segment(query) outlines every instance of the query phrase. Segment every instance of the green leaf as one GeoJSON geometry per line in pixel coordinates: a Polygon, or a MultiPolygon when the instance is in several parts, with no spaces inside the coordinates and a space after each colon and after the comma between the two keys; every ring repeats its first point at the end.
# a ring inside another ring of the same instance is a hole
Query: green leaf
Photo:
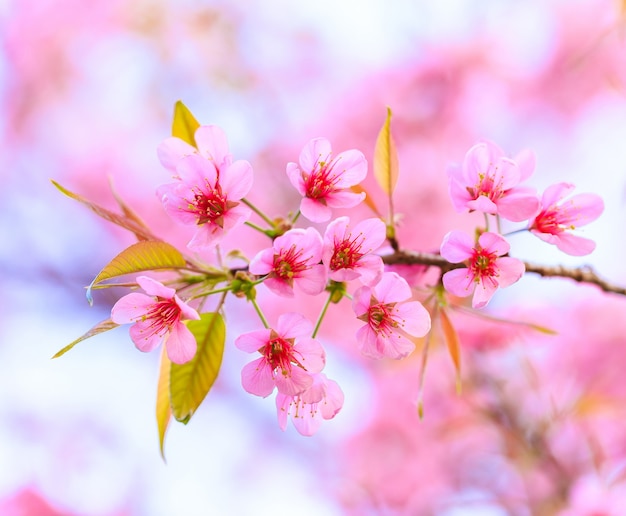
{"type": "Polygon", "coordinates": [[[181,139],[192,146],[196,147],[195,137],[194,137],[196,129],[201,126],[188,108],[180,100],[175,103],[172,127],[172,135],[181,139]]]}
{"type": "Polygon", "coordinates": [[[172,413],[177,420],[186,424],[204,399],[211,388],[220,370],[225,342],[225,326],[222,316],[218,313],[203,313],[200,320],[188,321],[188,327],[196,339],[198,347],[196,354],[190,362],[183,364],[172,364],[170,374],[170,396],[172,413]]]}
{"type": "Polygon", "coordinates": [[[115,323],[110,319],[107,319],[97,324],[93,327],[87,332],[80,337],[73,341],[69,344],[56,353],[52,358],[57,358],[61,356],[74,347],[78,343],[91,337],[118,327],[119,325],[115,323]]]}
{"type": "Polygon", "coordinates": [[[373,167],[375,179],[386,194],[390,197],[393,192],[397,182],[399,171],[397,152],[390,128],[392,113],[390,108],[387,108],[387,115],[386,120],[378,135],[375,146],[373,167]]]}
{"type": "Polygon", "coordinates": [[[158,240],[145,226],[134,218],[125,214],[120,214],[113,212],[90,201],[79,195],[68,190],[55,181],[51,180],[54,186],[65,195],[85,205],[96,214],[106,220],[124,228],[134,233],[139,240],[158,240]]]}
{"type": "Polygon", "coordinates": [[[175,248],[169,244],[161,241],[141,241],[132,245],[120,253],[104,267],[91,283],[87,290],[87,298],[92,305],[91,290],[95,285],[105,280],[128,274],[152,270],[167,269],[178,269],[186,267],[186,261],[182,254],[175,248]]]}
{"type": "Polygon", "coordinates": [[[165,462],[164,447],[164,442],[165,436],[171,417],[171,412],[169,390],[169,386],[171,363],[167,355],[166,346],[162,346],[159,373],[159,377],[157,386],[156,415],[159,438],[160,453],[165,462]]]}
{"type": "Polygon", "coordinates": [[[441,324],[445,340],[456,371],[456,384],[457,392],[461,393],[461,360],[460,343],[458,335],[447,314],[446,310],[442,308],[439,312],[441,319],[441,324]]]}

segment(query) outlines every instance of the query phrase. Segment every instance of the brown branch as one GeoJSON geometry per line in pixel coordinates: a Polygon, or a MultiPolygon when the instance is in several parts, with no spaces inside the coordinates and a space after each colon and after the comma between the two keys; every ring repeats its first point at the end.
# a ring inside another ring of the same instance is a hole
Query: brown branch
{"type": "MultiPolygon", "coordinates": [[[[579,268],[570,268],[562,266],[545,266],[527,262],[523,262],[527,273],[533,273],[545,277],[554,277],[567,278],[582,283],[595,285],[605,292],[618,294],[626,296],[626,288],[611,283],[598,276],[593,269],[587,266],[579,268]]],[[[390,265],[423,265],[436,267],[440,269],[442,274],[450,270],[465,267],[463,263],[455,264],[449,262],[438,254],[428,253],[421,253],[409,251],[399,251],[392,254],[383,256],[384,263],[390,265]]]]}

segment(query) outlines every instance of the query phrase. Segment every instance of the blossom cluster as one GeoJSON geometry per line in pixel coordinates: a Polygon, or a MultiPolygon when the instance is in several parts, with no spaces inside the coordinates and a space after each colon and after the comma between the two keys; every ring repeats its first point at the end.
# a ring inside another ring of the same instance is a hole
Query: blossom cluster
{"type": "MultiPolygon", "coordinates": [[[[511,160],[495,143],[484,141],[473,146],[466,154],[462,166],[452,166],[449,170],[449,191],[452,202],[457,211],[482,212],[486,216],[495,216],[499,225],[500,219],[516,222],[527,222],[526,230],[544,241],[555,245],[561,251],[574,256],[590,254],[596,246],[592,240],[570,232],[597,219],[605,208],[599,195],[587,193],[570,196],[575,185],[562,182],[550,185],[540,198],[534,189],[520,184],[531,176],[535,167],[535,156],[530,150],[524,150],[511,160]]],[[[473,308],[481,308],[485,306],[499,287],[507,287],[519,280],[525,271],[524,262],[507,256],[511,248],[504,236],[485,228],[477,231],[475,239],[459,230],[450,231],[444,238],[440,250],[441,256],[451,263],[464,263],[467,267],[450,270],[444,274],[442,279],[447,292],[464,298],[473,294],[472,302],[473,308]]]]}
{"type": "MultiPolygon", "coordinates": [[[[287,163],[286,176],[301,198],[299,210],[276,225],[246,198],[253,185],[253,167],[245,160],[233,160],[225,133],[217,126],[199,126],[194,133],[195,146],[176,137],[165,139],[157,150],[162,165],[171,173],[172,181],[157,188],[157,195],[171,219],[195,229],[187,248],[196,252],[215,250],[226,234],[244,225],[264,233],[271,242],[250,258],[236,290],[233,282],[223,290],[243,294],[257,311],[262,328],[236,336],[235,347],[256,357],[241,370],[241,383],[246,392],[265,398],[275,392],[279,427],[285,429],[289,415],[301,435],[315,434],[323,420],[333,418],[343,407],[344,395],[338,384],[325,376],[326,352],[317,335],[327,308],[347,296],[351,300],[355,318],[363,323],[354,336],[359,350],[365,357],[401,359],[414,352],[416,338],[424,337],[431,330],[431,316],[403,276],[386,268],[381,250],[389,237],[389,225],[377,216],[355,222],[345,215],[333,219],[333,208],[352,208],[364,200],[366,193],[353,188],[366,178],[368,165],[364,154],[354,148],[335,155],[327,138],[314,138],[302,149],[298,162],[287,163]],[[274,295],[289,299],[297,292],[314,297],[326,292],[328,299],[316,324],[299,312],[283,313],[270,325],[256,299],[256,286],[262,284],[274,295]],[[249,221],[254,212],[271,226],[266,230],[249,221]],[[301,215],[315,225],[295,226],[301,215]],[[327,224],[321,232],[318,224],[327,224]]],[[[516,283],[525,272],[524,262],[509,255],[510,245],[504,234],[488,229],[493,218],[500,229],[500,219],[527,223],[524,229],[572,256],[592,252],[595,243],[571,232],[597,218],[603,210],[602,200],[594,194],[580,194],[569,197],[574,185],[559,183],[548,188],[540,198],[532,187],[520,185],[532,175],[536,161],[531,151],[524,151],[511,160],[492,142],[479,142],[468,151],[462,164],[449,169],[449,194],[456,210],[485,213],[485,227],[477,228],[474,237],[455,229],[444,236],[439,255],[448,263],[433,288],[458,297],[472,296],[473,308],[484,308],[498,289],[516,283]]],[[[148,352],[163,342],[172,363],[183,364],[193,359],[197,342],[185,322],[201,319],[191,300],[183,301],[176,290],[143,275],[136,282],[147,294],[131,293],[119,300],[112,310],[113,323],[133,323],[130,334],[138,349],[148,352]]],[[[193,297],[202,297],[213,293],[209,290],[193,297]]]]}

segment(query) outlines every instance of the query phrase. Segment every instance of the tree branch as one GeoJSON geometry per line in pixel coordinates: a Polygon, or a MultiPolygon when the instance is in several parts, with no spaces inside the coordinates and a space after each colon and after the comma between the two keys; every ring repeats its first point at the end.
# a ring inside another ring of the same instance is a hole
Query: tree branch
{"type": "MultiPolygon", "coordinates": [[[[545,266],[523,261],[527,273],[533,273],[545,277],[556,277],[567,278],[581,283],[585,283],[595,285],[605,292],[609,293],[613,293],[626,296],[626,288],[611,283],[603,279],[590,267],[572,268],[561,266],[545,266]]],[[[399,251],[389,255],[382,256],[384,263],[390,265],[420,265],[433,266],[439,268],[442,274],[454,269],[465,267],[463,263],[455,264],[449,262],[438,254],[428,253],[421,253],[409,251],[399,251]]]]}

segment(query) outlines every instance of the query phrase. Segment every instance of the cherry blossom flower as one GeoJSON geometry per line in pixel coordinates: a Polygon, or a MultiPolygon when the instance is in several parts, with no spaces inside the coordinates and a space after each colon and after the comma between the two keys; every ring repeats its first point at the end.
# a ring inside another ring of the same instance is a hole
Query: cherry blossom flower
{"type": "Polygon", "coordinates": [[[460,212],[467,209],[492,214],[497,214],[506,219],[517,222],[529,219],[537,212],[539,204],[535,189],[517,186],[519,182],[529,177],[534,170],[535,159],[533,153],[528,150],[523,151],[514,159],[509,159],[497,145],[485,141],[475,145],[466,153],[462,166],[454,166],[449,168],[449,192],[455,209],[460,212]]]}
{"type": "Polygon", "coordinates": [[[299,157],[299,164],[293,163],[288,163],[286,172],[292,184],[303,197],[300,207],[300,211],[305,217],[314,222],[325,222],[331,218],[331,208],[348,208],[356,206],[365,198],[365,194],[350,191],[350,187],[360,183],[365,177],[367,173],[367,162],[363,154],[359,151],[354,149],[343,152],[333,158],[330,142],[324,138],[316,138],[307,143],[299,157]]]}
{"type": "Polygon", "coordinates": [[[159,144],[157,150],[157,154],[162,165],[167,169],[175,173],[177,172],[177,166],[180,160],[187,155],[196,154],[211,161],[218,170],[224,169],[232,164],[232,157],[230,153],[226,135],[222,129],[217,126],[211,125],[207,126],[201,126],[194,132],[195,147],[177,137],[169,137],[159,144]]]}
{"type": "Polygon", "coordinates": [[[309,337],[313,329],[313,324],[299,313],[285,313],[278,318],[276,329],[264,329],[243,334],[235,340],[235,345],[240,349],[250,353],[259,352],[261,357],[247,364],[242,370],[242,385],[246,391],[257,396],[266,397],[277,387],[279,392],[289,396],[297,396],[311,387],[314,383],[313,373],[321,372],[325,364],[325,353],[320,343],[309,337]]]}
{"type": "Polygon", "coordinates": [[[168,214],[182,224],[199,226],[187,247],[193,250],[202,250],[217,243],[224,234],[244,222],[250,216],[250,210],[238,202],[248,193],[252,185],[253,175],[251,165],[244,161],[237,161],[218,170],[214,162],[193,154],[180,159],[176,168],[177,174],[176,181],[157,188],[157,194],[161,199],[168,214]]]}
{"type": "Polygon", "coordinates": [[[279,425],[282,430],[286,429],[288,417],[290,415],[295,428],[301,435],[310,436],[317,432],[323,420],[332,419],[342,408],[344,401],[344,394],[336,382],[327,378],[323,373],[313,374],[313,384],[304,392],[295,396],[291,396],[278,392],[276,399],[276,403],[279,425]]]}
{"type": "Polygon", "coordinates": [[[485,306],[499,287],[507,287],[519,280],[524,273],[525,269],[524,263],[517,259],[503,256],[509,252],[510,245],[501,235],[490,232],[483,232],[476,243],[469,235],[461,231],[455,230],[450,232],[445,236],[440,249],[441,256],[452,263],[467,262],[468,267],[454,269],[445,273],[442,278],[444,286],[449,293],[461,297],[466,297],[474,293],[471,305],[475,308],[480,308],[485,306]]]}
{"type": "Polygon", "coordinates": [[[147,276],[139,276],[136,280],[139,285],[148,295],[140,293],[131,293],[118,300],[112,308],[111,319],[118,324],[134,323],[130,330],[130,336],[138,349],[145,352],[153,351],[162,341],[166,347],[168,356],[171,361],[178,364],[186,363],[194,357],[197,345],[195,338],[182,320],[199,320],[200,316],[197,311],[184,302],[176,295],[176,291],[147,276]]]}
{"type": "Polygon", "coordinates": [[[428,333],[431,323],[429,314],[419,301],[406,301],[412,297],[411,289],[406,281],[395,272],[385,272],[378,283],[374,287],[364,286],[358,289],[353,296],[353,309],[359,319],[367,323],[358,330],[356,335],[360,350],[365,355],[374,358],[387,357],[397,359],[403,358],[412,352],[415,346],[408,336],[421,337],[428,333]]]}
{"type": "Polygon", "coordinates": [[[575,185],[563,182],[552,185],[545,190],[541,200],[541,210],[530,224],[529,229],[534,235],[548,243],[556,245],[558,249],[570,255],[581,256],[591,253],[595,248],[595,242],[589,239],[572,234],[568,232],[595,220],[600,216],[604,209],[603,201],[598,195],[590,193],[577,194],[564,201],[563,199],[573,191],[575,185]]]}
{"type": "Polygon", "coordinates": [[[381,246],[386,237],[386,226],[380,219],[374,218],[365,220],[357,224],[352,230],[348,229],[349,217],[339,217],[328,225],[324,237],[324,244],[322,256],[322,261],[329,271],[329,275],[332,280],[340,282],[353,280],[358,277],[365,284],[372,284],[378,281],[383,271],[382,257],[370,254],[381,246]]]}
{"type": "Polygon", "coordinates": [[[294,297],[294,284],[306,294],[315,295],[323,291],[326,284],[326,272],[324,267],[321,263],[322,251],[322,238],[315,228],[300,229],[296,228],[288,231],[283,235],[274,239],[273,246],[259,252],[250,263],[249,270],[254,275],[267,275],[264,284],[276,294],[287,297],[294,297]]]}

